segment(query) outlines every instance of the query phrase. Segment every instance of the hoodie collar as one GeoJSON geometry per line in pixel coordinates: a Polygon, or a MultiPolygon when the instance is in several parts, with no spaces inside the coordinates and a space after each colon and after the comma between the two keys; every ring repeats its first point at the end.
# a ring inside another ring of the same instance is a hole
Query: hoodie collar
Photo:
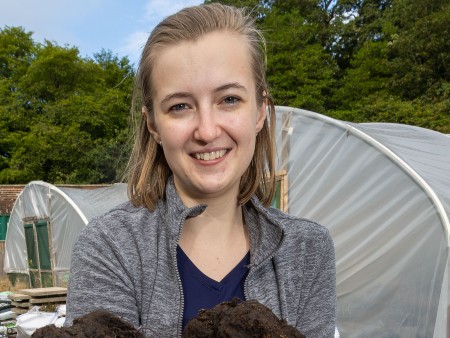
{"type": "Polygon", "coordinates": [[[251,265],[258,265],[267,259],[272,258],[281,246],[284,238],[284,232],[283,227],[277,219],[273,217],[269,211],[269,209],[264,207],[256,196],[253,196],[250,201],[245,204],[243,208],[244,217],[249,232],[251,256],[251,265]]]}
{"type": "Polygon", "coordinates": [[[174,183],[173,176],[170,176],[167,181],[165,198],[159,201],[161,213],[161,217],[163,221],[170,231],[172,238],[178,239],[182,227],[186,218],[195,217],[203,213],[207,206],[208,205],[199,205],[189,208],[184,205],[177,191],[174,183]]]}
{"type": "MultiPolygon", "coordinates": [[[[272,257],[281,245],[284,235],[283,226],[270,214],[269,209],[264,207],[256,196],[253,196],[250,201],[243,205],[243,214],[249,232],[251,257],[251,265],[258,265],[268,257],[272,257]]],[[[186,219],[191,217],[195,217],[203,213],[207,205],[202,204],[189,208],[184,205],[177,191],[174,182],[172,175],[167,182],[165,199],[160,201],[161,218],[170,232],[172,238],[178,241],[182,227],[186,219]]]]}

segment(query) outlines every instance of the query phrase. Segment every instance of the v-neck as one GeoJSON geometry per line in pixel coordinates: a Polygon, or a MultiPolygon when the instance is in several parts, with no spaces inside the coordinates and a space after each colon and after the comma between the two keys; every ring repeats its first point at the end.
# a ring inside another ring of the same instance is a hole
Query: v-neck
{"type": "Polygon", "coordinates": [[[185,273],[189,274],[191,278],[195,278],[199,283],[206,284],[210,287],[217,289],[217,291],[221,291],[223,287],[225,287],[236,279],[241,279],[243,274],[245,274],[248,270],[248,266],[250,262],[250,252],[247,253],[241,260],[221,281],[217,281],[211,278],[205,274],[193,263],[180,246],[177,246],[177,252],[180,256],[183,267],[185,273]]]}

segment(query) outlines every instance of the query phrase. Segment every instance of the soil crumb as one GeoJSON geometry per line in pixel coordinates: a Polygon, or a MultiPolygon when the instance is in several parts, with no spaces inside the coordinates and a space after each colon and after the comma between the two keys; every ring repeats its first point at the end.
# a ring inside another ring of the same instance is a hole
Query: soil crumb
{"type": "Polygon", "coordinates": [[[66,327],[58,328],[53,325],[49,325],[38,329],[32,334],[32,338],[89,338],[93,337],[114,338],[146,338],[143,334],[136,330],[132,325],[107,311],[99,310],[90,313],[84,316],[74,320],[72,327],[66,327]]]}
{"type": "Polygon", "coordinates": [[[270,309],[255,300],[241,301],[236,298],[231,301],[221,303],[209,310],[201,310],[198,315],[188,322],[181,338],[267,338],[307,338],[295,328],[287,324],[285,320],[280,320],[270,309]]]}

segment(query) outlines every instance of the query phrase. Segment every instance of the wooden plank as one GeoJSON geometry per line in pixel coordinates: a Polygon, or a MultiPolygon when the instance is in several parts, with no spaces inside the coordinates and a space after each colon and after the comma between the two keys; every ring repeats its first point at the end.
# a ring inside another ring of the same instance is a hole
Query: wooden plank
{"type": "Polygon", "coordinates": [[[48,287],[46,288],[39,288],[27,289],[19,290],[20,293],[32,296],[33,297],[41,297],[57,295],[66,295],[67,293],[67,288],[59,287],[48,287]]]}
{"type": "Polygon", "coordinates": [[[24,294],[20,293],[13,293],[15,294],[10,294],[9,293],[8,298],[15,301],[27,300],[31,298],[31,296],[29,295],[24,294]]]}
{"type": "Polygon", "coordinates": [[[23,314],[28,312],[29,311],[28,307],[27,309],[23,308],[12,308],[11,311],[17,314],[23,314]]]}
{"type": "Polygon", "coordinates": [[[55,303],[64,302],[66,301],[66,297],[47,297],[45,298],[31,298],[30,301],[29,301],[31,305],[43,304],[48,303],[55,303]]]}
{"type": "Polygon", "coordinates": [[[27,308],[31,305],[30,304],[29,302],[20,302],[12,301],[11,304],[12,306],[22,308],[27,308]]]}

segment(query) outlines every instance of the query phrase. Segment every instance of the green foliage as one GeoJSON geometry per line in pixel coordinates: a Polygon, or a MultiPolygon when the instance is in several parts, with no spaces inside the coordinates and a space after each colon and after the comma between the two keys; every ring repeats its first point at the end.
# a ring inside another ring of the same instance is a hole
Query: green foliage
{"type": "Polygon", "coordinates": [[[327,91],[334,83],[333,74],[338,70],[331,56],[326,53],[316,35],[318,29],[316,23],[309,23],[296,11],[281,13],[276,9],[272,9],[265,19],[262,27],[265,31],[268,44],[268,80],[271,86],[272,94],[276,99],[277,104],[299,107],[319,112],[324,112],[327,102],[327,91]],[[282,31],[278,28],[286,26],[282,31]]]}
{"type": "MultiPolygon", "coordinates": [[[[405,123],[450,133],[450,4],[448,0],[207,0],[251,9],[257,19],[257,24],[265,33],[268,50],[268,62],[267,75],[276,104],[304,108],[344,120],[356,122],[382,122],[405,123]]],[[[81,58],[76,47],[62,47],[48,41],[40,44],[33,41],[32,34],[19,27],[5,27],[0,30],[0,183],[26,183],[31,180],[40,179],[55,183],[105,183],[120,180],[130,150],[128,120],[134,70],[127,58],[120,59],[110,51],[102,50],[91,58],[81,58]]]]}
{"type": "Polygon", "coordinates": [[[334,96],[335,103],[342,109],[348,109],[354,107],[356,102],[363,100],[374,93],[383,94],[386,90],[386,82],[390,76],[387,65],[386,56],[386,44],[379,41],[377,42],[368,40],[358,51],[351,61],[351,67],[348,68],[343,78],[338,81],[342,84],[336,90],[334,96]]]}
{"type": "Polygon", "coordinates": [[[389,45],[390,48],[388,58],[392,75],[390,82],[391,89],[402,98],[413,100],[424,95],[432,98],[437,96],[443,82],[450,81],[450,2],[433,1],[425,3],[415,1],[413,6],[408,7],[399,0],[398,6],[394,7],[390,16],[399,15],[403,12],[404,16],[416,15],[416,20],[406,20],[398,25],[403,29],[397,29],[397,33],[393,35],[389,45]],[[414,10],[420,11],[417,13],[410,13],[414,10]]]}
{"type": "Polygon", "coordinates": [[[0,67],[1,71],[0,94],[0,183],[26,183],[31,180],[43,180],[54,183],[106,183],[120,180],[125,160],[129,151],[127,144],[128,124],[128,116],[134,71],[127,58],[120,59],[109,51],[102,51],[90,59],[81,58],[76,48],[62,47],[47,41],[42,45],[35,43],[31,38],[31,33],[26,33],[20,28],[6,28],[0,32],[0,67]]]}
{"type": "Polygon", "coordinates": [[[329,113],[330,116],[341,120],[361,123],[364,122],[381,122],[407,124],[435,130],[446,134],[450,134],[450,115],[445,111],[449,112],[450,102],[442,103],[438,105],[428,104],[418,101],[403,101],[393,96],[385,94],[377,94],[375,95],[370,95],[364,99],[356,106],[351,110],[337,110],[329,113]]]}
{"type": "Polygon", "coordinates": [[[10,27],[6,26],[3,30],[0,30],[0,75],[2,79],[12,79],[17,80],[18,77],[22,76],[32,61],[35,46],[30,33],[26,33],[21,27],[10,27]]]}
{"type": "Polygon", "coordinates": [[[348,62],[343,64],[341,54],[338,61],[341,76],[339,80],[340,86],[334,93],[335,110],[327,113],[331,115],[345,116],[347,120],[363,122],[371,121],[405,123],[432,129],[448,133],[450,110],[449,92],[450,68],[450,2],[439,0],[424,1],[420,0],[394,0],[386,6],[373,6],[371,18],[368,22],[360,19],[360,15],[344,25],[347,32],[352,30],[355,41],[347,51],[345,43],[334,49],[344,49],[348,62]]]}

